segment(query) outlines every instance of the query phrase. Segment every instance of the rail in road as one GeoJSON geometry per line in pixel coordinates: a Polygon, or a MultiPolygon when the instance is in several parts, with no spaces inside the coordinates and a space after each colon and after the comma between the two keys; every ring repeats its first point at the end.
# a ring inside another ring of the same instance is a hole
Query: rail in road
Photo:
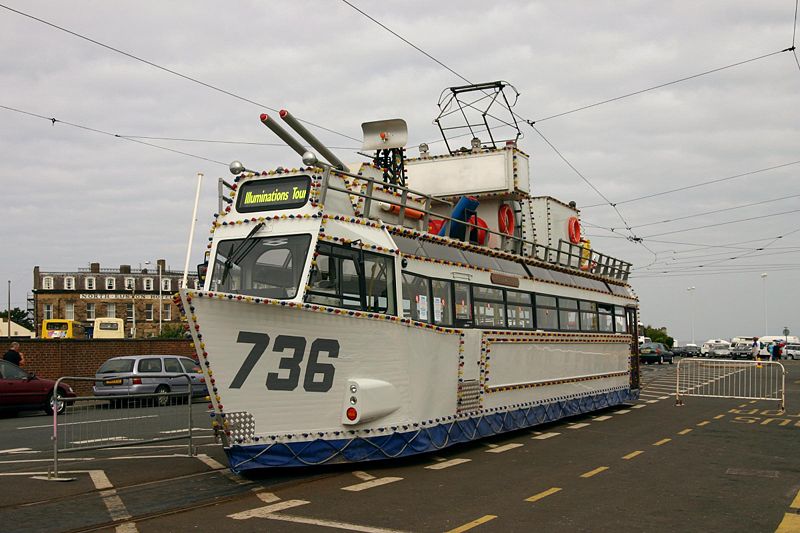
{"type": "Polygon", "coordinates": [[[243,478],[228,473],[218,446],[209,439],[200,444],[199,458],[177,457],[181,452],[168,446],[92,452],[90,462],[79,456],[65,467],[76,472],[76,482],[57,485],[31,479],[31,475],[46,468],[25,438],[8,439],[8,428],[33,426],[46,417],[0,419],[0,479],[13,481],[14,491],[0,491],[0,523],[20,524],[19,531],[166,531],[229,528],[246,531],[350,530],[375,532],[396,531],[519,531],[599,531],[620,529],[658,531],[791,531],[800,519],[800,433],[800,362],[787,362],[787,411],[782,414],[769,402],[695,398],[681,409],[674,406],[675,365],[644,367],[642,398],[634,404],[453,448],[441,454],[380,463],[277,472],[265,477],[243,478]]]}

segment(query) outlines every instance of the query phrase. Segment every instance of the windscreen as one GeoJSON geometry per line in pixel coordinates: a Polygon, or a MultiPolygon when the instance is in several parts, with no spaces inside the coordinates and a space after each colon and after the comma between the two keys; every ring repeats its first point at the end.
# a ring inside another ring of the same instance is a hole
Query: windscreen
{"type": "Polygon", "coordinates": [[[211,286],[212,291],[279,299],[293,298],[297,295],[300,279],[306,260],[311,239],[310,235],[300,235],[273,237],[247,238],[223,241],[218,244],[211,286]]]}
{"type": "Polygon", "coordinates": [[[125,372],[133,372],[134,359],[110,359],[103,364],[98,371],[98,374],[125,372]]]}

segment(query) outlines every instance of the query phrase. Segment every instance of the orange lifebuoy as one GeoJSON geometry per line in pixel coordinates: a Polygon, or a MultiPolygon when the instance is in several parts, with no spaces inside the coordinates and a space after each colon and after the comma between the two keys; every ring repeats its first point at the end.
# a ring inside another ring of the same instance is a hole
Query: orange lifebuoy
{"type": "MultiPolygon", "coordinates": [[[[477,217],[473,215],[469,218],[468,223],[478,226],[477,233],[477,241],[479,245],[484,245],[486,241],[487,237],[487,233],[488,225],[484,219],[477,217]]],[[[472,232],[476,231],[476,229],[471,227],[470,230],[470,235],[472,235],[472,232]]]]}
{"type": "Polygon", "coordinates": [[[581,229],[579,220],[575,217],[570,217],[568,221],[568,232],[570,241],[574,244],[579,244],[581,241],[581,229]]]}
{"type": "Polygon", "coordinates": [[[498,213],[498,220],[499,230],[506,235],[511,236],[514,234],[515,226],[515,219],[513,210],[507,203],[500,206],[498,213]]]}
{"type": "Polygon", "coordinates": [[[441,228],[444,224],[445,220],[435,219],[431,219],[429,222],[428,233],[434,234],[438,234],[440,232],[441,228]]]}

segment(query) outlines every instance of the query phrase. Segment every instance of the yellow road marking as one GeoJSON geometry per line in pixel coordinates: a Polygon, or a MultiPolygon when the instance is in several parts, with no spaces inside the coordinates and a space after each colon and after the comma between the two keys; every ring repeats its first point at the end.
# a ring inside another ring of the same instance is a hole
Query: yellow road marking
{"type": "Polygon", "coordinates": [[[530,497],[524,500],[530,502],[535,502],[544,498],[548,496],[557,493],[563,489],[557,487],[553,487],[530,497]]]}
{"type": "Polygon", "coordinates": [[[683,430],[677,433],[680,435],[685,435],[694,430],[690,428],[688,428],[683,430]]]}
{"type": "Polygon", "coordinates": [[[655,446],[660,446],[669,442],[673,439],[670,438],[665,438],[653,444],[655,446]]]}
{"type": "Polygon", "coordinates": [[[460,533],[474,528],[498,517],[495,515],[486,515],[482,517],[460,526],[456,528],[450,530],[445,533],[460,533]]]}
{"type": "Polygon", "coordinates": [[[723,418],[724,418],[725,415],[724,414],[721,414],[716,416],[713,418],[716,420],[723,418]]]}
{"type": "Polygon", "coordinates": [[[711,422],[707,421],[704,421],[699,423],[696,425],[701,427],[709,424],[711,422]]]}
{"type": "Polygon", "coordinates": [[[637,451],[639,450],[632,452],[622,457],[622,459],[629,460],[645,452],[641,451],[637,451]]]}
{"type": "Polygon", "coordinates": [[[790,506],[790,508],[795,509],[800,509],[800,490],[799,490],[793,501],[790,506]]]}
{"type": "Polygon", "coordinates": [[[797,533],[800,529],[800,515],[792,513],[786,513],[782,521],[779,525],[775,532],[776,533],[797,533]]]}
{"type": "Polygon", "coordinates": [[[604,471],[609,469],[610,468],[606,466],[602,466],[595,469],[585,473],[580,476],[580,477],[584,478],[588,478],[600,473],[604,471]]]}

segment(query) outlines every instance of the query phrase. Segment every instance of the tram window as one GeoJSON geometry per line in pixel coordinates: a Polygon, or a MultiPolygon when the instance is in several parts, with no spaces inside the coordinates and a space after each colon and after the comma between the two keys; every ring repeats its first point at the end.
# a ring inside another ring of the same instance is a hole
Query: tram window
{"type": "Polygon", "coordinates": [[[620,306],[615,306],[615,314],[614,318],[615,322],[615,333],[628,333],[628,327],[626,317],[625,308],[620,306]]]}
{"type": "Polygon", "coordinates": [[[397,246],[403,254],[421,257],[427,257],[425,251],[422,247],[421,241],[417,239],[398,235],[392,235],[392,238],[397,246]]]}
{"type": "Polygon", "coordinates": [[[433,305],[433,322],[438,325],[449,326],[453,325],[452,297],[451,282],[446,280],[439,280],[433,279],[431,282],[432,287],[433,305]]]}
{"type": "Polygon", "coordinates": [[[403,310],[406,317],[423,322],[430,322],[430,296],[429,279],[409,273],[402,273],[403,287],[402,293],[403,299],[403,310]]]}
{"type": "Polygon", "coordinates": [[[215,291],[279,299],[292,298],[296,295],[311,238],[310,234],[290,236],[225,240],[218,244],[211,286],[211,290],[215,291]]]}
{"type": "Polygon", "coordinates": [[[472,304],[470,288],[469,284],[454,282],[454,304],[456,325],[463,327],[467,327],[472,325],[472,304]]]}
{"type": "Polygon", "coordinates": [[[464,257],[461,250],[454,247],[428,241],[423,241],[421,244],[428,258],[434,258],[446,261],[466,264],[470,264],[464,257]]]}
{"type": "Polygon", "coordinates": [[[614,332],[614,327],[613,306],[605,304],[598,304],[599,318],[599,331],[604,332],[614,332]]]}
{"type": "Polygon", "coordinates": [[[520,329],[533,329],[533,309],[531,303],[531,295],[527,293],[515,291],[506,291],[508,327],[520,329]]]}
{"type": "Polygon", "coordinates": [[[578,304],[577,300],[565,298],[558,298],[559,312],[559,322],[561,330],[572,331],[579,330],[578,304]]]}
{"type": "Polygon", "coordinates": [[[556,298],[551,296],[539,295],[535,295],[536,311],[536,328],[544,330],[558,330],[558,312],[556,306],[556,298]]]}
{"type": "Polygon", "coordinates": [[[395,314],[396,310],[395,302],[394,263],[395,258],[364,252],[364,267],[366,299],[366,310],[373,312],[395,314]]]}
{"type": "Polygon", "coordinates": [[[394,271],[394,258],[347,247],[335,246],[325,243],[319,243],[317,250],[316,265],[312,270],[310,276],[310,287],[306,294],[306,302],[330,306],[364,310],[381,313],[396,314],[394,271]]]}
{"type": "Polygon", "coordinates": [[[598,331],[598,317],[597,304],[594,302],[582,301],[579,303],[580,311],[580,320],[581,330],[594,332],[598,331]]]}
{"type": "Polygon", "coordinates": [[[474,311],[475,321],[475,325],[479,327],[505,327],[506,323],[505,316],[505,307],[503,299],[503,290],[480,286],[473,286],[474,311]]]}

